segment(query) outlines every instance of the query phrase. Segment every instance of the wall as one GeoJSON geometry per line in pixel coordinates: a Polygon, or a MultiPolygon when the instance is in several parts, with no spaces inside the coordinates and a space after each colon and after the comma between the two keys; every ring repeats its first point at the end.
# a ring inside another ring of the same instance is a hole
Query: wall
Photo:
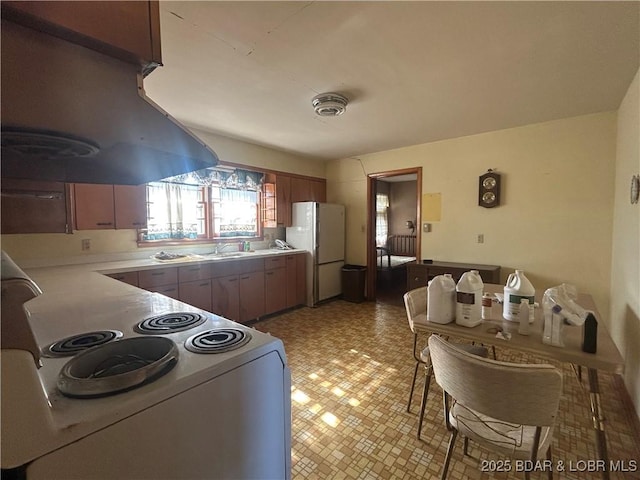
{"type": "Polygon", "coordinates": [[[615,190],[612,243],[611,294],[610,324],[608,327],[626,362],[624,380],[637,412],[640,417],[640,343],[640,204],[632,205],[629,200],[629,188],[632,175],[640,173],[640,90],[639,69],[619,109],[617,119],[617,149],[615,169],[615,190]]]}
{"type": "Polygon", "coordinates": [[[409,235],[413,232],[407,228],[406,223],[409,220],[416,222],[417,209],[416,206],[416,195],[417,190],[415,181],[408,182],[390,182],[390,233],[398,235],[409,235]]]}
{"type": "MultiPolygon", "coordinates": [[[[53,264],[57,262],[74,263],[85,261],[102,261],[117,253],[122,258],[131,258],[150,255],[156,251],[157,247],[138,248],[136,242],[136,230],[93,230],[89,231],[75,231],[71,235],[55,234],[1,235],[2,248],[22,267],[46,264],[53,264]],[[91,249],[87,252],[81,250],[81,239],[91,239],[91,249]]],[[[260,167],[272,170],[324,178],[325,168],[324,162],[312,160],[200,131],[193,132],[212,148],[218,155],[221,161],[260,167]]],[[[279,235],[275,228],[272,235],[279,235]]],[[[168,250],[179,250],[174,248],[164,248],[168,250]]]]}
{"type": "Polygon", "coordinates": [[[609,310],[614,181],[616,114],[611,112],[566,119],[398,149],[329,162],[327,166],[328,200],[345,204],[347,208],[347,263],[366,264],[366,174],[419,166],[423,167],[422,193],[442,193],[442,220],[433,224],[433,232],[422,235],[420,258],[501,265],[503,279],[516,268],[523,269],[539,291],[563,282],[574,283],[580,290],[592,293],[600,311],[606,314],[609,310]],[[477,206],[478,179],[489,167],[503,173],[502,205],[491,210],[477,206]],[[484,234],[484,244],[475,243],[479,233],[484,234]]]}

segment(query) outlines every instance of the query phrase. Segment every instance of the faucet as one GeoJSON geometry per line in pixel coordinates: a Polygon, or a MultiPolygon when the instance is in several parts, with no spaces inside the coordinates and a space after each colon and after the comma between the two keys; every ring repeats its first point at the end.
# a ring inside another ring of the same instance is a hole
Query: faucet
{"type": "Polygon", "coordinates": [[[222,253],[223,249],[232,244],[224,243],[222,244],[216,244],[214,248],[214,254],[218,254],[222,253]]]}

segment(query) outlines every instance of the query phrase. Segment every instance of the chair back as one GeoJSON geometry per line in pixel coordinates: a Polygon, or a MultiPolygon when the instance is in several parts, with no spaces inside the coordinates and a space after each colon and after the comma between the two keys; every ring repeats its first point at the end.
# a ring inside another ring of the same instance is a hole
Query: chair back
{"type": "Polygon", "coordinates": [[[419,287],[404,294],[403,298],[407,317],[411,331],[415,333],[414,326],[414,322],[417,317],[421,315],[423,316],[422,323],[426,323],[427,293],[427,287],[419,287]]]}
{"type": "Polygon", "coordinates": [[[435,378],[440,387],[463,406],[484,415],[506,422],[532,426],[551,427],[555,423],[562,386],[562,375],[554,366],[546,364],[520,364],[503,362],[477,356],[464,351],[440,337],[433,335],[429,339],[429,346],[435,378]]]}

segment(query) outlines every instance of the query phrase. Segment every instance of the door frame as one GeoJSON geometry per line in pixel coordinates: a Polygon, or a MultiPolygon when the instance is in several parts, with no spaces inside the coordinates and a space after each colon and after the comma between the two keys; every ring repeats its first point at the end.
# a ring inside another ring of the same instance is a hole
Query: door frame
{"type": "Polygon", "coordinates": [[[367,250],[367,300],[371,301],[375,301],[376,297],[377,255],[375,241],[376,207],[376,181],[383,178],[409,174],[416,174],[416,219],[417,223],[416,228],[416,261],[421,262],[421,235],[422,231],[421,224],[422,174],[422,167],[412,167],[403,169],[367,174],[367,230],[366,234],[367,250]]]}

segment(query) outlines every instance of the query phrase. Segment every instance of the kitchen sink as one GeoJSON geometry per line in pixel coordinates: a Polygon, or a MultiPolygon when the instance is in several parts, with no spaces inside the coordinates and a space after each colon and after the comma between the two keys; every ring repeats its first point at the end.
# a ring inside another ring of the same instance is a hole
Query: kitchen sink
{"type": "Polygon", "coordinates": [[[250,252],[241,252],[238,251],[234,252],[230,252],[214,253],[207,255],[209,257],[213,259],[236,258],[238,258],[249,255],[252,253],[250,252]]]}

